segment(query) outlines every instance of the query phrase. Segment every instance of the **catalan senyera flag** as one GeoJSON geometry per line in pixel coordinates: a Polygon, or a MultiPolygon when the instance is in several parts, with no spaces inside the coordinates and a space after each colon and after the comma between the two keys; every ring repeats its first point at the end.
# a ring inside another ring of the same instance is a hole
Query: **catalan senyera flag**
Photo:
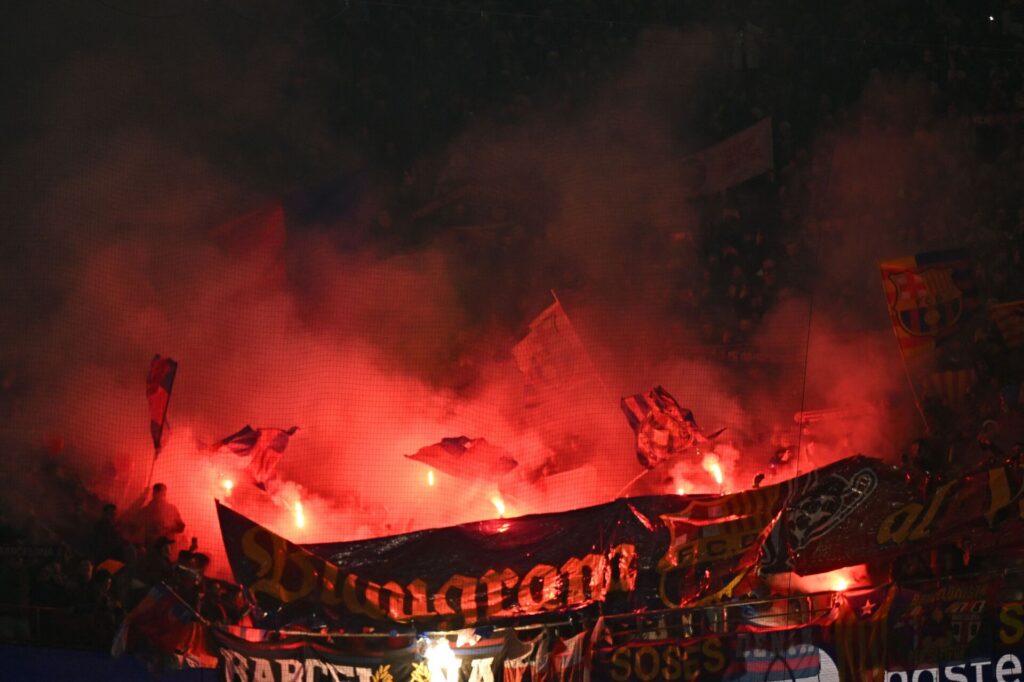
{"type": "Polygon", "coordinates": [[[933,354],[937,345],[971,315],[978,306],[978,297],[972,274],[972,262],[966,251],[960,249],[924,253],[880,263],[882,280],[892,323],[903,357],[907,360],[933,354]]]}
{"type": "Polygon", "coordinates": [[[990,308],[989,315],[998,328],[1006,346],[1010,348],[1017,348],[1024,345],[1024,300],[995,304],[990,308]]]}
{"type": "Polygon", "coordinates": [[[178,363],[169,357],[163,357],[157,353],[152,359],[146,383],[146,394],[150,411],[150,429],[156,457],[162,448],[162,438],[166,423],[166,415],[172,389],[176,374],[178,363]]]}
{"type": "Polygon", "coordinates": [[[834,629],[840,677],[840,682],[884,682],[888,637],[888,613],[897,591],[892,585],[887,585],[872,589],[843,593],[834,629]]]}

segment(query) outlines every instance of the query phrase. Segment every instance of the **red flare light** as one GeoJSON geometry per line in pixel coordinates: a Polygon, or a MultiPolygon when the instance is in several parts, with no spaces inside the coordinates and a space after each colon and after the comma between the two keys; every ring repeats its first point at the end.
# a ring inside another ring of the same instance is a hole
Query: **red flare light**
{"type": "Polygon", "coordinates": [[[504,518],[506,512],[506,508],[505,504],[503,500],[500,496],[496,495],[490,498],[490,500],[493,505],[498,513],[499,518],[504,518]]]}

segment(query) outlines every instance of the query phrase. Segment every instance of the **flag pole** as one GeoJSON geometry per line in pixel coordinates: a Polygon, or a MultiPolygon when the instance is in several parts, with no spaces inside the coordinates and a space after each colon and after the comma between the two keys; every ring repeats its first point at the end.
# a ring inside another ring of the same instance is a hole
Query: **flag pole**
{"type": "Polygon", "coordinates": [[[642,478],[653,470],[653,469],[645,469],[640,473],[632,479],[620,490],[616,494],[613,499],[618,499],[624,496],[624,493],[629,490],[632,486],[642,478]]]}

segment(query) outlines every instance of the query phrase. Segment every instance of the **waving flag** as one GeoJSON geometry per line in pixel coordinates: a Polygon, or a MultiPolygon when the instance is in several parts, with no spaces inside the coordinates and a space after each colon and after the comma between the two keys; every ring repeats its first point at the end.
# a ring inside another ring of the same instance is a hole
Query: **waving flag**
{"type": "Polygon", "coordinates": [[[844,593],[840,602],[838,617],[835,626],[835,634],[841,680],[856,680],[860,682],[882,682],[886,679],[885,664],[889,639],[888,626],[888,613],[898,589],[889,584],[872,589],[844,593]]]}
{"type": "Polygon", "coordinates": [[[697,444],[706,442],[722,432],[716,432],[710,436],[705,436],[696,423],[691,410],[682,407],[663,387],[658,386],[650,391],[622,398],[620,405],[636,435],[637,443],[637,458],[644,467],[650,469],[665,459],[679,453],[697,444]]]}
{"type": "Polygon", "coordinates": [[[196,636],[197,614],[188,604],[163,583],[157,583],[125,618],[115,636],[111,649],[111,655],[116,658],[127,652],[138,650],[146,643],[154,646],[163,654],[182,654],[188,652],[196,636]]]}
{"type": "Polygon", "coordinates": [[[422,463],[458,478],[467,478],[492,479],[500,477],[508,473],[517,466],[518,462],[514,459],[502,448],[492,445],[482,438],[471,439],[464,436],[444,438],[438,443],[422,448],[415,453],[406,457],[422,463]]]}
{"type": "Polygon", "coordinates": [[[1010,348],[1017,348],[1024,345],[1024,299],[1012,302],[997,304],[991,307],[989,315],[998,328],[1006,346],[1010,348]]]}
{"type": "Polygon", "coordinates": [[[558,411],[553,407],[567,399],[571,402],[582,386],[589,384],[597,378],[587,351],[565,312],[560,302],[556,300],[529,324],[529,333],[512,348],[512,353],[519,368],[526,378],[526,407],[542,413],[558,411]]]}
{"type": "Polygon", "coordinates": [[[158,354],[153,357],[147,378],[146,393],[150,411],[150,429],[155,451],[155,456],[159,454],[162,446],[162,437],[166,422],[166,414],[175,377],[178,363],[169,357],[163,357],[158,354]]]}
{"type": "Polygon", "coordinates": [[[970,399],[971,393],[976,381],[976,372],[972,369],[958,369],[931,373],[920,380],[923,387],[925,396],[936,397],[953,409],[965,408],[970,399]]]}
{"type": "Polygon", "coordinates": [[[881,263],[882,278],[893,327],[905,359],[934,353],[937,345],[961,326],[978,305],[977,291],[973,280],[971,259],[963,249],[925,253],[881,263]]]}
{"type": "Polygon", "coordinates": [[[968,378],[966,374],[931,375],[938,369],[947,370],[963,369],[956,360],[945,356],[944,349],[956,340],[969,345],[976,318],[975,313],[980,304],[973,276],[973,261],[965,250],[958,249],[917,254],[913,256],[886,261],[880,264],[883,288],[887,301],[892,326],[919,406],[923,395],[938,397],[948,394],[957,399],[950,407],[963,406],[961,386],[968,378]]]}
{"type": "Polygon", "coordinates": [[[288,445],[290,437],[299,429],[295,425],[287,430],[275,428],[254,428],[247,425],[239,431],[215,443],[210,447],[214,451],[251,458],[248,467],[258,488],[266,490],[266,483],[288,445]]]}

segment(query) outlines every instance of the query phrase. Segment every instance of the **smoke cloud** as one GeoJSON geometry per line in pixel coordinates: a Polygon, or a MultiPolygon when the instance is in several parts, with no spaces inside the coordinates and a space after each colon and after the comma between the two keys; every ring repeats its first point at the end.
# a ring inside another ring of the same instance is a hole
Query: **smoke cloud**
{"type": "MultiPolygon", "coordinates": [[[[226,574],[212,502],[217,497],[296,542],[353,539],[493,517],[492,497],[503,490],[510,516],[608,501],[638,473],[631,431],[618,409],[619,397],[664,384],[708,431],[727,428],[715,447],[730,489],[745,488],[778,448],[794,447],[801,471],[859,452],[892,457],[914,426],[898,357],[885,321],[873,258],[901,254],[880,217],[919,225],[903,194],[880,190],[913,181],[925,192],[946,187],[948,176],[915,172],[945,145],[878,128],[869,115],[836,130],[814,155],[829,154],[832,171],[825,197],[809,196],[799,241],[817,247],[824,287],[783,292],[748,344],[774,360],[769,367],[708,356],[700,319],[676,311],[677,272],[693,283],[701,280],[700,215],[682,193],[681,157],[709,142],[690,135],[703,79],[720,75],[716,33],[649,33],[623,68],[577,108],[538,104],[516,125],[479,122],[426,164],[445,168],[444,181],[483,197],[483,214],[465,197],[452,202],[457,229],[424,233],[417,247],[398,247],[381,223],[385,192],[372,185],[344,220],[236,249],[215,228],[227,219],[274,202],[308,167],[267,190],[236,170],[246,164],[308,159],[321,176],[356,168],[357,144],[329,136],[316,108],[284,96],[297,57],[280,41],[263,45],[265,79],[252,74],[243,59],[199,37],[199,53],[186,59],[177,93],[196,112],[157,116],[159,93],[133,44],[62,63],[35,96],[42,134],[8,150],[14,167],[40,181],[18,201],[26,258],[6,261],[3,283],[14,304],[0,358],[11,387],[5,422],[9,479],[28,479],[0,494],[4,516],[21,525],[59,529],[103,499],[126,507],[144,490],[153,457],[142,385],[155,351],[181,363],[169,409],[170,435],[151,478],[166,483],[192,534],[214,556],[214,572],[226,574]],[[509,351],[529,321],[547,305],[556,289],[596,365],[592,388],[560,416],[561,435],[538,429],[523,406],[524,385],[509,351]],[[446,436],[482,437],[508,450],[521,466],[509,481],[466,484],[442,473],[428,486],[426,468],[402,457],[446,436]],[[247,484],[240,462],[207,446],[243,426],[298,427],[268,495],[247,484]],[[228,163],[209,150],[209,141],[250,134],[244,157],[228,163]],[[558,450],[581,466],[540,478],[528,478],[558,450]],[[802,408],[834,410],[838,415],[800,431],[793,415],[802,408]],[[339,247],[338,233],[377,234],[359,246],[339,247]],[[844,223],[838,236],[820,237],[820,216],[844,223]],[[875,173],[884,148],[886,166],[899,182],[875,173]],[[299,528],[295,508],[301,500],[306,522],[299,528]],[[857,218],[864,203],[871,203],[870,218],[857,218]]],[[[719,489],[696,458],[646,478],[629,492],[710,492],[719,489]]],[[[865,113],[889,92],[901,93],[896,110],[915,107],[914,89],[899,84],[867,88],[865,113]]],[[[274,234],[272,210],[251,234],[274,234]]]]}

